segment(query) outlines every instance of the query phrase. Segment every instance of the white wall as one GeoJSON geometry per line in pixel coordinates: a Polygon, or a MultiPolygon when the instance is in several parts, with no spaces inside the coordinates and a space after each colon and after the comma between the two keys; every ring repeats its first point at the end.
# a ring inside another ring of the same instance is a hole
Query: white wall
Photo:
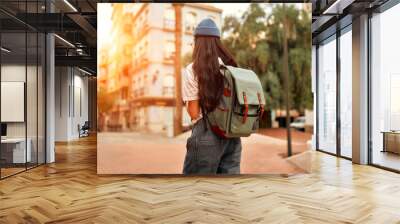
{"type": "MultiPolygon", "coordinates": [[[[1,68],[1,81],[16,81],[25,82],[26,69],[25,65],[20,65],[16,64],[14,65],[2,65],[1,68]]],[[[25,130],[26,126],[25,122],[10,122],[12,123],[7,123],[7,137],[25,137],[25,130]]],[[[1,108],[1,110],[7,110],[7,108],[1,108]]]]}
{"type": "MultiPolygon", "coordinates": [[[[22,64],[7,64],[1,66],[1,81],[13,81],[26,82],[26,69],[25,64],[21,65],[22,64]]],[[[25,122],[13,122],[11,123],[7,123],[7,137],[25,137],[25,122]]],[[[1,110],[5,110],[8,108],[1,108],[1,110]]],[[[29,66],[27,70],[30,70],[29,66]]]]}
{"type": "Polygon", "coordinates": [[[69,84],[68,67],[56,67],[55,70],[55,141],[68,141],[68,115],[69,117],[68,106],[69,108],[68,102],[69,98],[68,93],[69,84]]]}
{"type": "MultiPolygon", "coordinates": [[[[11,81],[26,82],[25,78],[26,72],[26,68],[29,75],[34,71],[36,75],[36,67],[31,66],[25,67],[25,65],[2,65],[1,70],[1,81],[11,81]]],[[[25,137],[25,122],[12,122],[7,124],[7,133],[8,137],[25,137]]],[[[28,96],[27,103],[29,104],[26,106],[36,107],[36,100],[34,105],[29,105],[32,102],[36,99],[36,88],[27,88],[27,98],[28,96]]],[[[35,121],[36,122],[37,117],[36,113],[31,113],[31,109],[27,109],[29,113],[27,113],[27,118],[28,122],[35,121]]],[[[36,86],[36,81],[29,80],[29,86],[36,86]]],[[[30,128],[36,129],[33,125],[28,125],[28,137],[31,132],[30,128]]],[[[3,110],[7,110],[7,108],[0,108],[3,110]]]]}
{"type": "MultiPolygon", "coordinates": [[[[26,107],[24,100],[20,113],[26,114],[26,121],[24,118],[22,122],[6,122],[7,126],[7,137],[12,138],[24,138],[26,135],[29,140],[32,158],[31,162],[36,162],[37,157],[40,163],[44,163],[44,144],[45,146],[44,137],[45,132],[44,129],[45,122],[44,111],[44,75],[41,67],[22,64],[3,64],[1,67],[1,82],[23,82],[26,86],[26,107]],[[36,156],[38,152],[40,156],[36,156]]],[[[13,108],[7,107],[1,107],[2,112],[16,113],[13,108]]],[[[24,89],[22,89],[20,93],[21,94],[25,94],[24,89]]],[[[2,94],[2,98],[8,96],[2,94]]]]}
{"type": "Polygon", "coordinates": [[[88,77],[83,76],[84,74],[75,68],[67,67],[56,67],[55,100],[55,127],[56,131],[55,136],[55,141],[67,141],[79,138],[78,125],[82,126],[88,119],[88,77]]]}

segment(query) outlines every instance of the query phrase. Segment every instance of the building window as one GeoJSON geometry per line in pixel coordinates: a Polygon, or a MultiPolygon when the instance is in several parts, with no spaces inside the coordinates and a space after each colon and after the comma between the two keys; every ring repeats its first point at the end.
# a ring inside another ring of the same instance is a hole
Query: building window
{"type": "Polygon", "coordinates": [[[196,13],[192,12],[188,12],[190,13],[187,13],[185,27],[185,31],[188,32],[194,32],[194,30],[197,24],[195,23],[197,22],[196,19],[196,13]]]}
{"type": "Polygon", "coordinates": [[[146,40],[143,45],[143,49],[141,58],[143,59],[141,60],[145,60],[146,59],[146,55],[148,48],[148,43],[146,40]]]}
{"type": "Polygon", "coordinates": [[[145,95],[147,92],[148,88],[144,88],[148,86],[148,75],[146,74],[144,74],[143,77],[142,91],[142,95],[145,95]]]}
{"type": "Polygon", "coordinates": [[[174,41],[167,41],[165,45],[164,59],[167,60],[173,60],[175,55],[175,45],[174,41]]]}
{"type": "Polygon", "coordinates": [[[173,75],[171,74],[167,74],[169,75],[164,76],[163,81],[163,86],[162,95],[165,96],[173,96],[174,94],[174,82],[175,80],[173,75]]]}
{"type": "Polygon", "coordinates": [[[175,29],[175,12],[173,8],[168,8],[165,10],[164,17],[164,24],[163,24],[165,29],[175,29]]]}

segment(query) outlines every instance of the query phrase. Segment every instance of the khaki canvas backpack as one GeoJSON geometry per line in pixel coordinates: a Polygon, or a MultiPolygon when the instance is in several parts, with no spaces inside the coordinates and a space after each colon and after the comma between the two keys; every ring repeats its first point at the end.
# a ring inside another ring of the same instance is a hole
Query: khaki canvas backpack
{"type": "Polygon", "coordinates": [[[264,111],[265,100],[261,83],[257,75],[251,70],[244,69],[230,66],[221,65],[221,72],[224,77],[224,87],[223,94],[221,98],[219,106],[213,111],[206,115],[206,119],[209,123],[212,131],[216,134],[224,138],[239,137],[246,137],[257,131],[261,117],[264,111]]]}

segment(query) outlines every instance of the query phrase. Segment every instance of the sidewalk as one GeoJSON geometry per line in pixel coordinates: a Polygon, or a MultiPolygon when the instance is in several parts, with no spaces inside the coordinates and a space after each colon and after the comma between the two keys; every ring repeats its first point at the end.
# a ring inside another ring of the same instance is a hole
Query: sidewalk
{"type": "MultiPolygon", "coordinates": [[[[175,138],[168,138],[150,134],[130,133],[98,133],[97,142],[98,140],[97,155],[98,165],[97,169],[99,174],[181,174],[182,170],[182,166],[186,151],[186,140],[190,135],[190,131],[175,138]]],[[[242,138],[243,149],[242,154],[241,173],[246,174],[289,174],[302,173],[305,171],[286,159],[286,139],[266,136],[259,134],[254,134],[247,138],[242,138]]],[[[306,149],[305,142],[293,141],[294,154],[304,152],[306,149]]]]}

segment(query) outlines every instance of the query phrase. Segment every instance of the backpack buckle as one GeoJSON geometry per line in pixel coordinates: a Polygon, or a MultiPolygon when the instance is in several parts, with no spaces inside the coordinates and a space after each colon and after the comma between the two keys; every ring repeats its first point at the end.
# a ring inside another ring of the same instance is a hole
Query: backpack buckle
{"type": "Polygon", "coordinates": [[[243,121],[241,122],[245,123],[247,119],[248,115],[248,107],[246,94],[247,93],[243,92],[243,96],[245,109],[243,119],[243,121]]]}

